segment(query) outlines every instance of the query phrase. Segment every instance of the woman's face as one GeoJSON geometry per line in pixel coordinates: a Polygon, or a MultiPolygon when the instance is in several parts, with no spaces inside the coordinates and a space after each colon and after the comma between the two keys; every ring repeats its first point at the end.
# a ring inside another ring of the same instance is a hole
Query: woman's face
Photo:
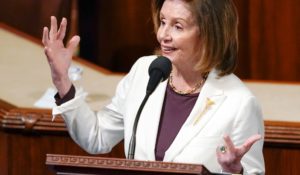
{"type": "Polygon", "coordinates": [[[157,39],[161,47],[162,55],[170,59],[174,65],[195,65],[201,55],[201,42],[199,29],[196,17],[190,10],[189,5],[185,1],[181,0],[166,0],[164,3],[160,12],[160,25],[157,32],[157,39]]]}

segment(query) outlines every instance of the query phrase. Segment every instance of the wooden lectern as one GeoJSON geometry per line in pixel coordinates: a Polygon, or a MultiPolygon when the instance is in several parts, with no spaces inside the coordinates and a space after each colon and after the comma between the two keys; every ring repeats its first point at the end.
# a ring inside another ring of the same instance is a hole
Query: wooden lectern
{"type": "Polygon", "coordinates": [[[148,161],[143,161],[133,160],[114,158],[96,157],[84,156],[62,155],[54,154],[47,154],[46,165],[58,175],[69,175],[74,174],[79,175],[138,175],[136,174],[143,175],[162,175],[189,174],[208,175],[212,175],[204,166],[196,164],[172,163],[168,162],[148,161]]]}

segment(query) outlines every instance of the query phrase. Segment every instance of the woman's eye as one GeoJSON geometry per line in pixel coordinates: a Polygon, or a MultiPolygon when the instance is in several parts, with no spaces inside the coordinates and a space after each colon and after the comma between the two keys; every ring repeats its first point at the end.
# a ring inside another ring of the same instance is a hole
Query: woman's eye
{"type": "Polygon", "coordinates": [[[175,25],[175,29],[178,30],[183,30],[182,26],[178,25],[175,25]]]}

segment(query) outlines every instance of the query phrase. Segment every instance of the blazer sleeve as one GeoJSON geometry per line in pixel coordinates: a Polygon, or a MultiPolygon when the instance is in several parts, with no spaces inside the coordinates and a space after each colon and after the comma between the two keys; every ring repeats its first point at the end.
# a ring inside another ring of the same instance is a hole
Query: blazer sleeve
{"type": "MultiPolygon", "coordinates": [[[[261,109],[259,104],[254,96],[249,96],[244,99],[243,98],[241,106],[237,114],[237,117],[234,123],[233,131],[231,137],[235,145],[242,145],[246,139],[255,134],[260,134],[264,138],[264,126],[261,109]]],[[[265,174],[265,167],[264,163],[263,152],[262,152],[264,140],[262,139],[253,145],[249,151],[245,154],[241,161],[244,170],[244,174],[265,174]]]]}
{"type": "Polygon", "coordinates": [[[97,112],[92,111],[88,105],[85,101],[86,94],[76,92],[75,98],[59,106],[54,107],[51,114],[56,115],[60,114],[64,120],[67,127],[69,133],[73,140],[82,148],[89,153],[92,154],[106,153],[111,151],[112,148],[124,138],[124,122],[123,115],[127,92],[130,87],[132,79],[133,79],[137,65],[135,64],[131,70],[119,83],[116,89],[116,92],[110,103],[102,109],[97,112]]]}

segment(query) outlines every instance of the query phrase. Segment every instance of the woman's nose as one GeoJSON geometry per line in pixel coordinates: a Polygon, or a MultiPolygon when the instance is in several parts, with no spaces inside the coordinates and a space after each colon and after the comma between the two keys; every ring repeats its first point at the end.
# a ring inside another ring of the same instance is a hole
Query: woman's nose
{"type": "Polygon", "coordinates": [[[161,41],[170,41],[172,37],[171,36],[170,31],[168,27],[161,27],[158,32],[158,39],[161,41]]]}

